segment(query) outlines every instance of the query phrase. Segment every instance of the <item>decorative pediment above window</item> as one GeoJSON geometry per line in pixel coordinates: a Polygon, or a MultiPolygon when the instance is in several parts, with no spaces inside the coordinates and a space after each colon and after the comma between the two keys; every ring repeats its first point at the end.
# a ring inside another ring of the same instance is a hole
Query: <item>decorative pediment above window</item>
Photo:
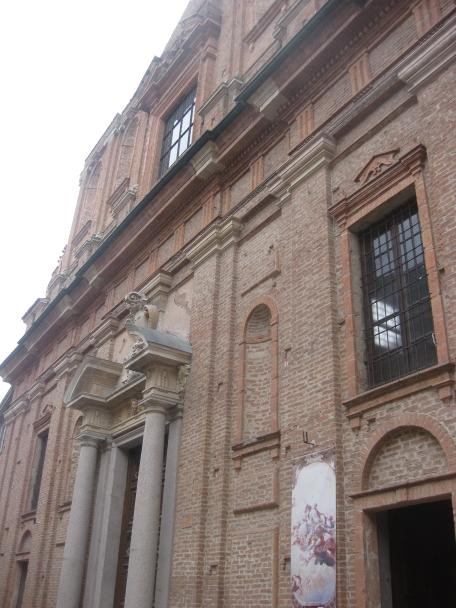
{"type": "Polygon", "coordinates": [[[381,173],[386,168],[393,164],[396,157],[400,150],[396,149],[374,155],[361,171],[357,175],[354,181],[358,183],[364,184],[374,177],[381,173]]]}

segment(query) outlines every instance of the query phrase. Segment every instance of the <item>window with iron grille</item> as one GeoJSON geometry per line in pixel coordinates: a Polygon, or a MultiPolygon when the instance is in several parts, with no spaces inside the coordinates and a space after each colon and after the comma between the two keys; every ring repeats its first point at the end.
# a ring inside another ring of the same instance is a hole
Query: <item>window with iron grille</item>
{"type": "Polygon", "coordinates": [[[431,307],[419,219],[415,199],[402,206],[360,235],[362,277],[366,336],[368,381],[370,386],[382,384],[436,363],[436,351],[431,307]]]}
{"type": "Polygon", "coordinates": [[[172,112],[166,120],[165,125],[165,129],[160,162],[160,177],[164,174],[184,152],[191,145],[194,117],[196,90],[192,89],[187,95],[172,112]]]}

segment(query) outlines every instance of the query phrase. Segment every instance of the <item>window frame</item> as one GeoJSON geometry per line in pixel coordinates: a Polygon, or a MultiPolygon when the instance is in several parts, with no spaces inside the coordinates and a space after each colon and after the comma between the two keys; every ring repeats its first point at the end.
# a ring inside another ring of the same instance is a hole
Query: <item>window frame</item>
{"type": "Polygon", "coordinates": [[[363,298],[364,338],[365,361],[368,387],[373,388],[436,364],[437,360],[432,313],[418,210],[416,201],[414,196],[359,233],[361,277],[363,298]],[[413,244],[411,250],[405,250],[405,242],[413,244]],[[417,335],[417,329],[422,329],[422,335],[417,335]],[[421,327],[417,328],[417,319],[421,327]]]}
{"type": "Polygon", "coordinates": [[[167,171],[171,168],[192,144],[193,134],[195,122],[195,114],[197,91],[196,85],[193,85],[189,91],[181,97],[164,118],[164,128],[160,151],[159,168],[159,178],[163,177],[167,171]],[[190,111],[190,120],[183,131],[182,128],[184,119],[190,111]],[[171,156],[173,148],[177,148],[177,152],[175,157],[171,162],[171,156]],[[178,135],[176,139],[173,139],[173,134],[178,126],[178,135]],[[185,139],[186,146],[181,150],[181,142],[185,139]]]}
{"type": "MultiPolygon", "coordinates": [[[[344,393],[344,403],[351,403],[360,412],[348,414],[353,417],[352,425],[359,423],[359,414],[363,408],[359,404],[363,394],[382,389],[383,394],[387,387],[408,378],[409,374],[400,378],[374,388],[368,386],[364,363],[364,323],[362,319],[362,295],[360,287],[359,250],[358,234],[365,228],[388,213],[411,195],[415,196],[421,230],[431,306],[437,356],[436,368],[450,363],[449,352],[438,267],[433,236],[432,225],[423,172],[425,167],[426,155],[426,148],[420,144],[414,148],[379,170],[371,172],[368,170],[375,160],[375,155],[358,176],[365,175],[363,182],[352,194],[341,199],[329,209],[329,214],[337,222],[340,245],[342,284],[342,295],[344,314],[345,340],[346,382],[344,393]]],[[[444,400],[445,391],[441,391],[444,400]]]]}

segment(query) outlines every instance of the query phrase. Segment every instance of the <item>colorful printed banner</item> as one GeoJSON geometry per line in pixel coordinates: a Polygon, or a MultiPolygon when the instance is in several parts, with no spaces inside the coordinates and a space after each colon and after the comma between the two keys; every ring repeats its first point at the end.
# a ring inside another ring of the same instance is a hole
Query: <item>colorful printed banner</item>
{"type": "Polygon", "coordinates": [[[291,568],[293,608],[331,608],[335,606],[336,592],[336,480],[333,452],[327,452],[308,455],[295,465],[292,499],[292,525],[291,568]]]}

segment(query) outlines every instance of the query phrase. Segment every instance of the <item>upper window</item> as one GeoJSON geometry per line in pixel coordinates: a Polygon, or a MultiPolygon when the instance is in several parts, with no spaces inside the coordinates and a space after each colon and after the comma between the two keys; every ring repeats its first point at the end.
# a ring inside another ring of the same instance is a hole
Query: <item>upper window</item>
{"type": "Polygon", "coordinates": [[[167,119],[165,125],[165,130],[162,148],[160,164],[160,177],[164,174],[185,151],[191,144],[194,119],[194,115],[196,94],[196,90],[192,89],[184,99],[174,109],[167,119]]]}
{"type": "Polygon", "coordinates": [[[402,206],[380,222],[372,226],[360,235],[362,262],[362,274],[367,350],[367,364],[369,385],[373,386],[396,379],[413,371],[435,364],[437,360],[431,307],[417,207],[414,200],[402,206]]]}

